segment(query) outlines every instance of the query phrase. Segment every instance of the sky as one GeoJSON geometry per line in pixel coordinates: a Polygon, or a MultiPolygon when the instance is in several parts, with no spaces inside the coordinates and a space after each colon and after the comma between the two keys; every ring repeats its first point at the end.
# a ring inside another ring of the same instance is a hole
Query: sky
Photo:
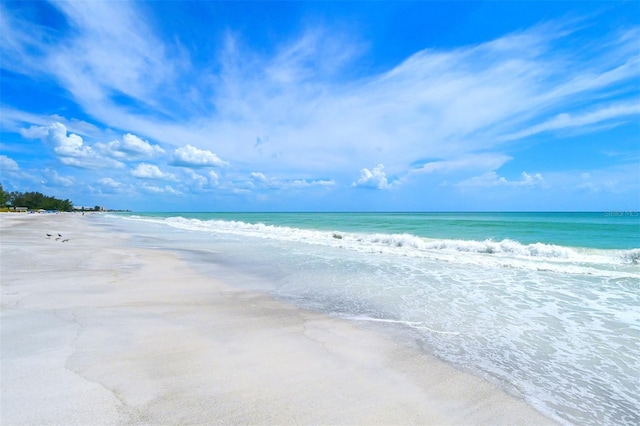
{"type": "Polygon", "coordinates": [[[473,1],[279,2],[223,1],[81,2],[9,1],[0,1],[0,182],[7,191],[36,191],[72,201],[76,205],[142,211],[640,211],[640,1],[473,1]]]}

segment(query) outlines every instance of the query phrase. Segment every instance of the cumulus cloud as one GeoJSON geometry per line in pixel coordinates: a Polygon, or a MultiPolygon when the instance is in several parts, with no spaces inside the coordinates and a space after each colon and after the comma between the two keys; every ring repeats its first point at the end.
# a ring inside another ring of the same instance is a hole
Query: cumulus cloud
{"type": "Polygon", "coordinates": [[[122,138],[122,140],[117,140],[104,144],[98,143],[95,146],[106,154],[121,160],[130,160],[150,158],[165,152],[159,145],[153,145],[137,136],[127,132],[122,138]]]}
{"type": "Polygon", "coordinates": [[[253,172],[251,173],[250,174],[250,179],[253,181],[262,182],[266,182],[267,180],[266,176],[261,172],[253,172]]]}
{"type": "Polygon", "coordinates": [[[30,138],[41,138],[53,146],[54,151],[58,158],[63,164],[80,168],[121,168],[125,166],[122,163],[105,157],[94,150],[91,146],[86,144],[81,136],[73,133],[68,133],[66,126],[58,121],[45,126],[34,126],[20,131],[23,137],[30,138]]]}
{"type": "Polygon", "coordinates": [[[17,171],[19,168],[18,163],[14,160],[4,155],[0,155],[0,170],[5,171],[17,171]]]}
{"type": "Polygon", "coordinates": [[[228,163],[220,159],[217,155],[210,151],[197,148],[189,144],[185,145],[185,146],[178,148],[174,151],[171,164],[175,166],[196,168],[201,167],[219,167],[228,165],[228,163]]]}
{"type": "Polygon", "coordinates": [[[385,165],[380,164],[371,170],[365,168],[361,169],[360,174],[360,178],[356,181],[352,183],[352,187],[358,187],[370,189],[386,189],[390,188],[391,184],[387,180],[386,174],[383,170],[385,165]]]}
{"type": "Polygon", "coordinates": [[[212,170],[204,175],[199,174],[190,169],[186,169],[186,172],[190,179],[192,187],[201,189],[206,188],[213,188],[217,186],[219,181],[219,175],[212,170]]]}
{"type": "MultiPolygon", "coordinates": [[[[508,185],[495,171],[483,174],[475,161],[484,162],[484,170],[497,170],[508,158],[506,154],[472,158],[479,150],[506,150],[509,141],[552,130],[587,127],[601,123],[614,126],[638,118],[637,103],[628,103],[637,93],[638,28],[604,34],[593,43],[581,44],[581,49],[566,49],[582,38],[581,28],[550,24],[536,26],[486,42],[454,48],[421,49],[381,72],[366,73],[366,68],[356,64],[357,73],[344,72],[362,50],[356,39],[331,28],[305,32],[269,49],[274,55],[261,55],[229,36],[209,85],[193,86],[198,96],[191,98],[166,88],[194,81],[191,74],[180,75],[180,71],[196,69],[181,60],[167,61],[172,46],[154,35],[142,8],[133,3],[85,2],[57,2],[53,4],[75,30],[60,38],[64,43],[49,44],[37,25],[24,25],[17,8],[2,13],[4,42],[0,47],[4,64],[16,73],[53,78],[87,114],[112,127],[136,133],[167,144],[185,140],[193,144],[174,150],[170,164],[188,168],[226,166],[222,158],[243,166],[243,177],[251,170],[272,170],[275,157],[279,171],[315,176],[335,176],[350,173],[354,158],[362,165],[385,163],[392,176],[445,173],[462,169],[477,176],[465,182],[508,185]],[[132,109],[113,100],[113,92],[140,101],[144,108],[132,109]],[[213,141],[211,135],[224,135],[227,142],[213,141]],[[594,112],[589,105],[604,105],[594,112]],[[197,106],[186,104],[198,98],[197,106]],[[188,110],[192,115],[175,113],[188,110]]],[[[56,152],[63,163],[80,167],[104,167],[105,161],[93,161],[96,154],[72,133],[56,152]]],[[[352,186],[382,189],[392,186],[381,166],[363,170],[352,186]]],[[[125,158],[125,138],[110,150],[113,158],[125,158]]],[[[152,153],[133,142],[129,146],[139,160],[152,153]]],[[[513,181],[525,186],[541,183],[535,174],[513,181]]],[[[42,127],[22,130],[24,137],[44,137],[42,127]]],[[[272,180],[255,178],[253,184],[274,185],[272,180]]],[[[300,180],[299,186],[314,180],[300,180]]]]}
{"type": "Polygon", "coordinates": [[[97,157],[91,147],[84,144],[82,137],[72,133],[67,135],[67,128],[62,124],[57,122],[50,125],[49,127],[47,136],[48,140],[54,144],[54,151],[58,154],[64,157],[85,158],[97,157]]]}
{"type": "Polygon", "coordinates": [[[171,180],[176,180],[176,176],[170,173],[163,172],[155,165],[144,163],[139,163],[136,168],[131,171],[131,174],[135,177],[145,179],[171,180]]]}

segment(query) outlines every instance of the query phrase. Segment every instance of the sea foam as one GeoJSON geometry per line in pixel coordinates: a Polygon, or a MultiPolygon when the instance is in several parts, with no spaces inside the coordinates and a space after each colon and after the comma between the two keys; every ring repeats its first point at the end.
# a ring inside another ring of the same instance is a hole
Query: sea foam
{"type": "Polygon", "coordinates": [[[297,225],[279,226],[256,222],[182,217],[118,216],[119,220],[135,221],[133,228],[153,236],[150,242],[165,237],[172,247],[204,251],[207,255],[197,258],[223,266],[216,271],[224,281],[226,266],[232,269],[230,278],[244,285],[238,274],[256,274],[255,287],[302,307],[360,322],[362,326],[378,328],[408,342],[416,342],[429,353],[463,368],[486,375],[517,390],[528,402],[561,422],[575,424],[638,424],[637,370],[640,350],[637,337],[640,330],[639,292],[640,286],[640,249],[600,249],[535,242],[528,244],[512,239],[477,239],[427,238],[409,233],[347,231],[329,221],[324,221],[325,229],[307,229],[297,225]]]}
{"type": "Polygon", "coordinates": [[[511,239],[496,240],[490,239],[482,240],[436,239],[421,237],[406,233],[400,234],[360,233],[306,229],[230,220],[207,220],[193,219],[176,216],[164,218],[136,216],[124,217],[129,220],[157,223],[183,230],[199,232],[303,243],[335,247],[367,253],[376,253],[423,258],[439,259],[444,261],[464,263],[481,263],[494,266],[606,276],[610,278],[623,277],[640,278],[640,273],[634,266],[640,262],[640,249],[618,250],[591,249],[540,243],[525,244],[511,239]],[[625,270],[617,270],[619,265],[625,270]]]}

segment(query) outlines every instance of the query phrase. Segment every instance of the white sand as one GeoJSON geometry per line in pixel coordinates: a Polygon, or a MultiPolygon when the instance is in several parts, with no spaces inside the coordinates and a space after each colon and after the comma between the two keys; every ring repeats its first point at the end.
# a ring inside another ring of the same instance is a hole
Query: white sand
{"type": "Polygon", "coordinates": [[[0,214],[1,300],[1,424],[253,424],[552,424],[527,405],[480,379],[458,371],[444,363],[341,320],[299,310],[259,293],[237,290],[198,273],[171,252],[130,248],[125,237],[91,226],[84,217],[77,215],[30,215],[0,214]],[[69,238],[67,242],[44,237],[47,232],[69,238]]]}

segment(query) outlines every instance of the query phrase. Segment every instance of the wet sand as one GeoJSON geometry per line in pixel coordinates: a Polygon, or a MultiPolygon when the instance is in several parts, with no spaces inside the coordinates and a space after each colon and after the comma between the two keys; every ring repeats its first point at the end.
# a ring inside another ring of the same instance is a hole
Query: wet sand
{"type": "Polygon", "coordinates": [[[141,249],[128,245],[128,237],[90,224],[89,218],[74,214],[40,215],[0,213],[1,344],[0,349],[1,379],[0,424],[42,424],[442,424],[533,425],[553,423],[528,405],[477,377],[458,371],[445,363],[348,322],[292,307],[261,293],[241,290],[193,270],[188,263],[170,251],[141,249]]]}

